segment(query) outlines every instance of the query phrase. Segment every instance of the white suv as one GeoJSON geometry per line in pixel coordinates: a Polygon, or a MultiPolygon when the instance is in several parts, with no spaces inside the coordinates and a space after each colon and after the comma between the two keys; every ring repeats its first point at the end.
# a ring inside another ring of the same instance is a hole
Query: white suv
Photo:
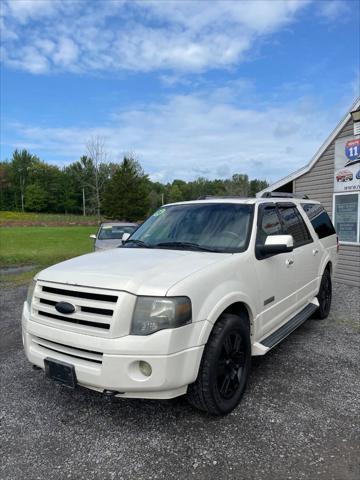
{"type": "Polygon", "coordinates": [[[331,301],[331,275],[336,263],[337,243],[335,230],[323,207],[317,202],[303,199],[270,197],[261,199],[215,198],[165,205],[157,211],[133,233],[121,248],[77,257],[41,271],[30,287],[22,313],[23,341],[27,357],[32,364],[45,370],[47,376],[71,388],[79,385],[111,395],[166,400],[186,393],[191,404],[212,414],[226,414],[235,408],[243,395],[250,370],[251,356],[264,355],[315,312],[317,318],[325,318],[329,313],[331,301]]]}

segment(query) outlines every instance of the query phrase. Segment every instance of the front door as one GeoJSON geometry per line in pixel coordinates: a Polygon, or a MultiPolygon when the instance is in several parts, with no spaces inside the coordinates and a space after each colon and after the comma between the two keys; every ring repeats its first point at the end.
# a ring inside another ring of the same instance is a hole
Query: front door
{"type": "MultiPolygon", "coordinates": [[[[263,338],[279,327],[288,319],[292,316],[296,309],[296,282],[297,270],[293,252],[274,255],[266,258],[260,258],[256,260],[255,265],[259,288],[259,302],[261,306],[261,313],[259,329],[259,337],[263,338]]],[[[283,227],[279,217],[278,210],[275,203],[267,203],[259,206],[256,245],[264,245],[268,235],[284,235],[283,227]]]]}

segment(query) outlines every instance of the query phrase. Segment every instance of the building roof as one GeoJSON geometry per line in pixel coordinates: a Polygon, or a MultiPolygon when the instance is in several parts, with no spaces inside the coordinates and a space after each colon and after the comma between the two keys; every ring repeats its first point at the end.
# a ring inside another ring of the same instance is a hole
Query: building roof
{"type": "Polygon", "coordinates": [[[344,127],[351,118],[351,111],[356,110],[360,108],[360,98],[359,96],[343,118],[338,124],[318,150],[307,165],[301,168],[287,176],[279,180],[256,194],[259,198],[264,192],[272,191],[276,190],[286,184],[298,178],[308,172],[315,164],[324,152],[344,127]]]}

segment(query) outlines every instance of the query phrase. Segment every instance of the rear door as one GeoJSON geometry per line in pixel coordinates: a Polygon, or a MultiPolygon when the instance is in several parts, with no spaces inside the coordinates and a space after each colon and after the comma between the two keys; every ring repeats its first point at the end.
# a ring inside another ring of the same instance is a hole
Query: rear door
{"type": "Polygon", "coordinates": [[[292,235],[294,240],[294,245],[293,256],[296,273],[296,278],[295,280],[297,293],[296,304],[298,310],[309,302],[317,293],[318,282],[317,282],[322,253],[322,248],[317,238],[313,238],[300,212],[295,204],[280,202],[277,204],[284,233],[292,235]]]}
{"type": "MultiPolygon", "coordinates": [[[[291,317],[296,308],[296,295],[297,285],[296,280],[297,274],[296,270],[297,266],[294,261],[294,254],[291,252],[274,255],[266,258],[255,258],[255,265],[260,297],[259,301],[262,311],[259,329],[259,336],[263,337],[275,330],[291,317]]],[[[275,203],[259,204],[256,245],[264,245],[268,235],[280,235],[284,234],[277,207],[275,203]]]]}
{"type": "Polygon", "coordinates": [[[337,238],[335,229],[329,216],[323,206],[318,203],[302,203],[301,206],[312,225],[313,228],[319,240],[320,244],[329,254],[334,268],[337,261],[337,238]]]}

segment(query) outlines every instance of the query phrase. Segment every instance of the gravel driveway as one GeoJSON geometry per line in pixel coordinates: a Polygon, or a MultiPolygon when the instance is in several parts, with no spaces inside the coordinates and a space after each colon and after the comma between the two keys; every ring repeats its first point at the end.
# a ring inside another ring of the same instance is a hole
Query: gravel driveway
{"type": "Polygon", "coordinates": [[[22,349],[19,321],[26,287],[3,288],[1,300],[0,343],[0,479],[102,479],[197,479],[275,480],[290,479],[359,480],[359,414],[360,408],[359,367],[360,336],[359,332],[360,290],[336,284],[331,315],[326,321],[309,320],[280,345],[264,357],[255,360],[250,382],[242,403],[233,413],[223,418],[212,418],[192,410],[182,398],[164,402],[118,399],[111,401],[96,393],[82,389],[70,391],[44,379],[42,372],[34,371],[25,359],[22,349]]]}

